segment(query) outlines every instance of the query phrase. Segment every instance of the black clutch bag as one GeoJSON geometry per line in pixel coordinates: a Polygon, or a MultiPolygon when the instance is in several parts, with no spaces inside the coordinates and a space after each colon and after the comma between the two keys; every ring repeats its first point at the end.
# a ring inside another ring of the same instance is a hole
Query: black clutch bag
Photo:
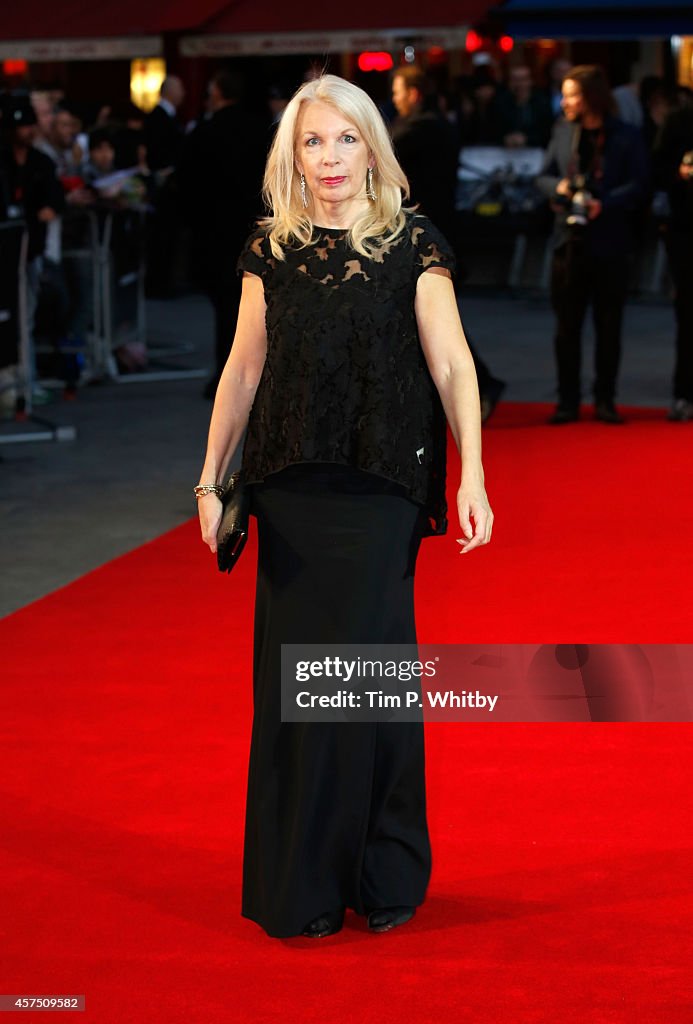
{"type": "Polygon", "coordinates": [[[220,498],[223,506],[223,512],[217,535],[217,557],[218,567],[221,572],[231,572],[241,554],[247,540],[249,520],[250,496],[243,482],[241,472],[235,472],[230,477],[220,498]]]}

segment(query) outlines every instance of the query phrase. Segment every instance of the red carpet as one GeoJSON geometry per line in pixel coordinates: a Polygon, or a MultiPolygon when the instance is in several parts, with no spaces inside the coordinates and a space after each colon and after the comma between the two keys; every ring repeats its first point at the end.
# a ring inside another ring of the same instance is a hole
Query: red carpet
{"type": "MultiPolygon", "coordinates": [[[[632,724],[428,725],[427,772],[434,867],[428,900],[412,923],[388,935],[373,935],[350,913],[342,933],[328,940],[273,940],[239,915],[242,828],[251,708],[250,671],[254,539],[230,579],[217,573],[192,521],[9,617],[0,624],[3,659],[0,871],[2,875],[0,993],[86,994],[86,1019],[97,1024],[155,1022],[397,1021],[546,1022],[553,1024],[690,1024],[692,947],[691,725],[632,724]]],[[[467,557],[457,554],[457,531],[423,543],[417,595],[420,638],[440,642],[679,642],[691,641],[693,546],[692,426],[665,423],[661,412],[633,410],[626,428],[585,423],[550,429],[542,425],[548,408],[505,404],[483,434],[488,489],[497,519],[492,545],[467,557]]]]}

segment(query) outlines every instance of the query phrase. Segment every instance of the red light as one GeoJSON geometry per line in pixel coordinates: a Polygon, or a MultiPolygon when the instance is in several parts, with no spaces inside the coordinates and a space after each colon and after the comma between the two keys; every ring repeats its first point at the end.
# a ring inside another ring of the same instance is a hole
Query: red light
{"type": "Polygon", "coordinates": [[[480,50],[483,44],[483,41],[480,35],[472,29],[470,29],[467,34],[465,44],[465,46],[468,52],[474,52],[480,50]]]}
{"type": "Polygon", "coordinates": [[[6,77],[14,77],[26,74],[28,66],[27,61],[23,59],[8,59],[3,62],[3,71],[6,77]]]}
{"type": "Polygon", "coordinates": [[[514,46],[514,42],[513,38],[507,35],[502,35],[499,40],[499,46],[502,51],[506,53],[511,52],[514,46]]]}
{"type": "Polygon", "coordinates": [[[381,50],[380,52],[364,52],[359,55],[358,60],[358,66],[361,71],[389,71],[393,66],[393,60],[390,54],[381,50]]]}
{"type": "Polygon", "coordinates": [[[446,56],[445,51],[441,46],[430,46],[427,54],[430,65],[439,65],[439,63],[445,63],[446,56]]]}

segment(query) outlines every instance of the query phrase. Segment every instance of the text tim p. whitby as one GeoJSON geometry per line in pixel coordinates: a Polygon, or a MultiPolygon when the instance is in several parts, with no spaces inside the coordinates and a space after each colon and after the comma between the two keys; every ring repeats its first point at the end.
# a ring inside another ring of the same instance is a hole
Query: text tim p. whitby
{"type": "Polygon", "coordinates": [[[458,708],[481,709],[493,712],[500,695],[483,694],[479,691],[456,690],[438,691],[407,691],[403,694],[388,693],[382,690],[367,690],[360,692],[345,690],[339,690],[331,694],[313,694],[308,691],[300,691],[296,696],[296,704],[301,709],[322,708],[348,708],[393,709],[417,707],[422,708],[424,699],[430,708],[458,708]]]}

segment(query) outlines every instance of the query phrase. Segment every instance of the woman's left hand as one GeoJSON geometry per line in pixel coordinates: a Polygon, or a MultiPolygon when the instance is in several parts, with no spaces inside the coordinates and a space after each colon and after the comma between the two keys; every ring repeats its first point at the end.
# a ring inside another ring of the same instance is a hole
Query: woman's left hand
{"type": "Polygon", "coordinates": [[[457,540],[461,545],[461,553],[467,553],[483,544],[487,544],[491,538],[494,516],[489,504],[485,489],[483,484],[467,485],[463,483],[458,490],[457,503],[459,521],[464,537],[457,540]]]}

